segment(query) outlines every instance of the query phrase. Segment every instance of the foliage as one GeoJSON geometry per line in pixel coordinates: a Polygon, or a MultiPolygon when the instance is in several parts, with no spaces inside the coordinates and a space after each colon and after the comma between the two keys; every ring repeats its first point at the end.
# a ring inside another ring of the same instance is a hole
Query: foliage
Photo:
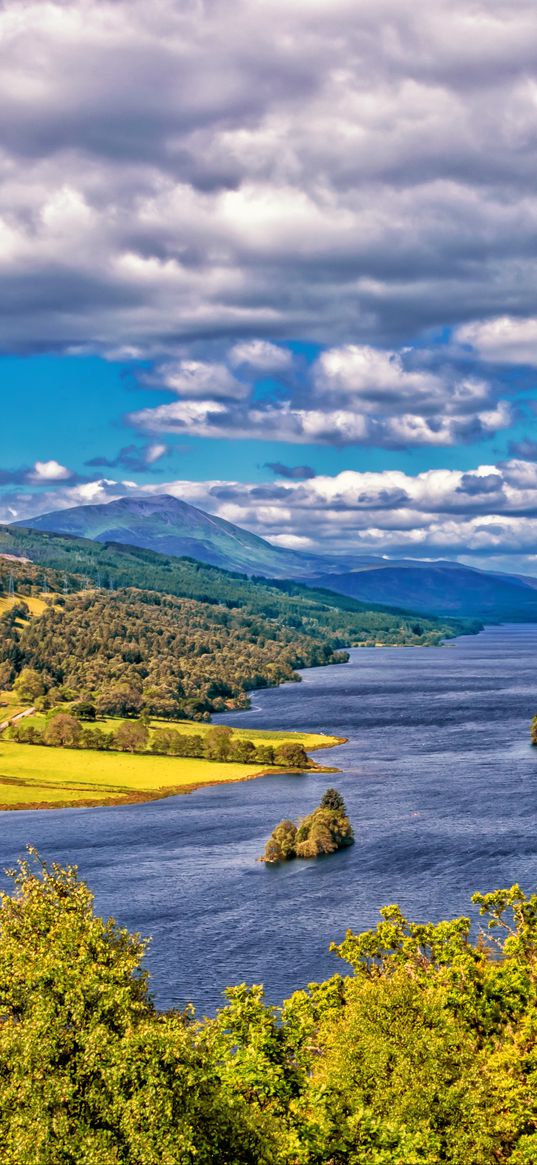
{"type": "Polygon", "coordinates": [[[394,906],[384,908],[379,926],[358,936],[350,933],[335,951],[351,964],[352,972],[296,992],[280,1008],[266,1004],[261,986],[238,985],[226,991],[226,1005],[212,1018],[196,1024],[192,1012],[159,1014],[154,1008],[140,964],[145,943],[113,922],[95,917],[91,894],[73,871],[41,865],[35,857],[19,866],[14,894],[1,897],[0,919],[0,1157],[8,1165],[220,1165],[500,1165],[533,1165],[537,1157],[537,895],[527,898],[518,886],[473,897],[488,926],[474,943],[469,919],[413,924],[394,906]]]}
{"type": "Polygon", "coordinates": [[[337,850],[353,844],[354,836],[341,794],[332,788],[326,791],[318,808],[299,822],[298,826],[287,818],[276,826],[266,844],[262,860],[268,864],[298,858],[310,858],[333,853],[337,850]]]}
{"type": "Polygon", "coordinates": [[[250,739],[234,735],[233,728],[222,725],[213,726],[204,735],[185,733],[171,727],[152,729],[142,718],[125,720],[118,724],[112,723],[113,731],[103,730],[97,722],[82,728],[80,722],[81,714],[73,715],[74,711],[84,707],[84,719],[92,719],[87,710],[94,711],[93,705],[85,703],[72,705],[70,711],[57,707],[51,712],[42,728],[43,716],[29,717],[11,725],[7,738],[17,743],[59,747],[135,752],[149,752],[154,755],[199,758],[222,763],[260,764],[305,770],[314,766],[301,742],[292,740],[275,744],[263,743],[258,746],[250,739]]]}
{"type": "Polygon", "coordinates": [[[246,1105],[225,1092],[207,1050],[199,1048],[185,1016],[159,1016],[152,1005],[140,964],[145,944],[112,921],[105,922],[94,916],[92,897],[73,869],[35,867],[24,861],[17,874],[15,895],[2,895],[0,916],[0,1155],[4,1165],[99,1165],[111,1162],[132,1165],[176,1165],[268,1161],[246,1105]]]}
{"type": "Polygon", "coordinates": [[[532,718],[530,729],[531,744],[535,746],[537,745],[537,715],[532,718]]]}
{"type": "Polygon", "coordinates": [[[339,791],[332,787],[329,787],[326,791],[321,799],[320,808],[331,810],[337,813],[339,812],[346,816],[346,809],[344,800],[339,791]]]}

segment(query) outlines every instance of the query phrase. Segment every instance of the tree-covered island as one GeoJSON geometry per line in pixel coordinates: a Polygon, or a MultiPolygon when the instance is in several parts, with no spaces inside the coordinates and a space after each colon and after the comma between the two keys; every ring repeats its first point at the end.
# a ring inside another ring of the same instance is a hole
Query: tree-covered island
{"type": "Polygon", "coordinates": [[[286,818],[276,826],[266,844],[264,855],[260,860],[268,864],[272,864],[297,858],[310,858],[333,853],[354,843],[354,836],[343,798],[335,788],[328,788],[324,794],[318,807],[297,824],[286,818]]]}

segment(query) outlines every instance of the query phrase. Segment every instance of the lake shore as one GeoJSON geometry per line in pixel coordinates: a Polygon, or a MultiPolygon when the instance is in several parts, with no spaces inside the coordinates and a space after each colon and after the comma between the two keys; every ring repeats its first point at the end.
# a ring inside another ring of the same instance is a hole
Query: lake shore
{"type": "MultiPolygon", "coordinates": [[[[0,811],[44,810],[87,807],[111,807],[148,802],[192,792],[204,787],[249,781],[262,777],[303,774],[334,773],[340,771],[336,767],[316,765],[306,769],[213,761],[196,758],[182,758],[139,753],[98,752],[91,750],[57,748],[40,745],[20,744],[5,740],[0,742],[0,811]]],[[[255,742],[301,741],[312,753],[346,743],[346,738],[319,734],[253,730],[246,735],[255,742]]],[[[237,730],[238,735],[245,737],[244,731],[237,730]]]]}

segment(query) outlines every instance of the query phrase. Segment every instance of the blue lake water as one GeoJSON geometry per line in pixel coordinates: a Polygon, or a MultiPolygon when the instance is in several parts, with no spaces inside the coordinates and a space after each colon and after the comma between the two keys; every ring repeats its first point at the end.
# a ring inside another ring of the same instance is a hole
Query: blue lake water
{"type": "Polygon", "coordinates": [[[215,1011],[224,985],[244,981],[265,983],[269,1000],[279,1001],[297,987],[345,968],[328,950],[329,941],[342,939],[347,926],[358,931],[375,923],[379,906],[396,900],[409,915],[418,920],[468,913],[470,893],[519,882],[529,891],[537,887],[537,750],[529,746],[528,723],[537,708],[537,625],[488,628],[476,637],[462,637],[439,649],[356,649],[348,664],[304,672],[302,683],[254,694],[252,710],[220,719],[243,726],[317,730],[350,738],[347,744],[317,757],[343,770],[337,775],[272,776],[133,807],[0,813],[0,867],[12,864],[29,841],[46,857],[76,863],[95,892],[98,910],[154,938],[148,959],[154,996],[160,1006],[179,1006],[192,999],[201,1012],[215,1011]],[[267,868],[256,861],[273,826],[284,816],[297,818],[314,808],[328,784],[335,784],[344,794],[358,844],[327,859],[267,868]]]}

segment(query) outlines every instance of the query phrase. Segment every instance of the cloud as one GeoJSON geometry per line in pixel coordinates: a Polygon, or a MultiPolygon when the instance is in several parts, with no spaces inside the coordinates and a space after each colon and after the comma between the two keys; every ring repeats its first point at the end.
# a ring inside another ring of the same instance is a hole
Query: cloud
{"type": "Polygon", "coordinates": [[[229,354],[230,364],[238,366],[245,365],[260,372],[271,372],[276,373],[280,371],[289,369],[293,363],[292,353],[287,349],[276,345],[265,340],[256,339],[235,344],[229,354]]]}
{"type": "Polygon", "coordinates": [[[37,483],[45,482],[64,481],[69,479],[73,476],[71,471],[66,467],[62,465],[55,459],[45,461],[36,461],[32,470],[29,475],[29,479],[37,483]]]}
{"type": "Polygon", "coordinates": [[[533,461],[537,461],[537,442],[529,438],[525,438],[520,441],[510,441],[508,447],[509,455],[514,458],[519,458],[523,460],[533,461]]]}
{"type": "Polygon", "coordinates": [[[503,316],[489,320],[473,322],[460,327],[454,333],[455,340],[469,347],[483,360],[506,365],[527,365],[537,368],[537,318],[517,318],[503,316]]]}
{"type": "Polygon", "coordinates": [[[249,385],[238,380],[226,365],[222,363],[183,359],[176,363],[165,363],[157,365],[150,374],[142,374],[139,378],[141,382],[156,387],[168,389],[187,399],[203,398],[231,400],[243,398],[249,394],[249,385]]]}
{"type": "Polygon", "coordinates": [[[290,466],[284,464],[280,462],[266,462],[265,467],[270,469],[275,475],[292,480],[308,480],[316,476],[316,471],[312,468],[306,465],[290,466]]]}
{"type": "Polygon", "coordinates": [[[131,493],[150,495],[166,492],[252,531],[277,544],[307,548],[325,554],[343,555],[378,554],[393,557],[445,557],[462,559],[486,566],[490,561],[496,569],[516,564],[516,569],[537,574],[537,463],[513,459],[497,465],[481,465],[470,471],[437,468],[413,476],[396,469],[377,472],[347,470],[334,475],[320,475],[306,480],[288,479],[272,483],[176,480],[139,485],[132,481],[106,479],[80,484],[59,483],[39,494],[13,488],[4,495],[0,518],[8,521],[67,506],[103,502],[131,493]]]}
{"type": "Polygon", "coordinates": [[[96,456],[85,462],[86,466],[93,468],[122,468],[129,469],[135,472],[145,472],[160,460],[171,453],[170,447],[162,442],[157,442],[139,446],[133,444],[123,447],[114,458],[103,456],[96,456]]]}
{"type": "Polygon", "coordinates": [[[512,420],[510,406],[504,401],[496,401],[489,386],[478,382],[452,383],[431,374],[404,372],[398,356],[371,351],[370,364],[378,363],[369,382],[366,369],[360,371],[362,379],[358,384],[347,367],[342,388],[342,373],[338,365],[331,389],[323,364],[313,366],[313,384],[305,382],[292,391],[289,399],[255,400],[249,387],[243,386],[250,399],[239,401],[217,399],[217,393],[199,400],[196,393],[206,375],[189,390],[188,378],[184,382],[184,399],[136,411],[128,415],[127,421],[138,430],[153,434],[181,433],[208,438],[248,439],[255,438],[295,444],[312,444],[341,446],[364,445],[398,448],[417,446],[446,446],[479,440],[509,426],[512,420]],[[379,367],[384,373],[384,379],[378,375],[379,367]]]}
{"type": "Polygon", "coordinates": [[[0,82],[3,115],[0,133],[0,343],[12,352],[92,348],[111,353],[166,354],[179,344],[286,340],[293,337],[340,345],[397,346],[422,330],[502,317],[532,320],[537,289],[533,242],[537,219],[535,114],[537,33],[533,0],[472,6],[465,0],[385,0],[296,2],[237,0],[230,20],[229,4],[133,0],[4,0],[0,13],[5,62],[0,82]]]}

